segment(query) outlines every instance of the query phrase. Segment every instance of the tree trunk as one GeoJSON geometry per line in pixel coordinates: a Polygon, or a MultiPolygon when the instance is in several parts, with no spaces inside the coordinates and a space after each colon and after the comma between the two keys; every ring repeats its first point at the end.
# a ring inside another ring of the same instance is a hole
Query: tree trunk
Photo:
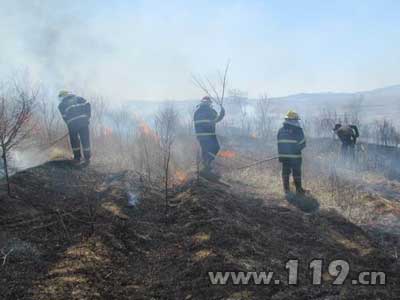
{"type": "Polygon", "coordinates": [[[3,166],[5,174],[7,189],[8,196],[11,196],[11,189],[10,185],[9,176],[8,168],[7,153],[3,146],[2,148],[3,156],[2,154],[3,162],[3,166]]]}
{"type": "Polygon", "coordinates": [[[169,214],[168,213],[168,195],[169,177],[169,173],[170,155],[170,151],[169,149],[167,156],[165,163],[166,163],[165,166],[165,215],[169,214]]]}

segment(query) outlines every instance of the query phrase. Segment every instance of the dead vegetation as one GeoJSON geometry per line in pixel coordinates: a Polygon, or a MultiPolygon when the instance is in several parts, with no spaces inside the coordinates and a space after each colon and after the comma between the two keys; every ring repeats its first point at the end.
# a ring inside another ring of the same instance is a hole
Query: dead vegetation
{"type": "Polygon", "coordinates": [[[393,259],[383,252],[375,239],[331,210],[313,214],[304,214],[273,195],[262,198],[227,190],[224,186],[203,181],[191,180],[173,191],[169,203],[169,219],[165,224],[163,190],[145,185],[142,176],[128,172],[104,173],[93,168],[82,170],[71,167],[64,161],[58,161],[16,174],[11,180],[16,192],[16,199],[5,199],[0,209],[1,238],[0,243],[2,265],[0,275],[0,294],[2,299],[292,299],[321,299],[329,296],[341,299],[395,299],[399,271],[393,259]],[[309,283],[306,270],[300,272],[300,286],[288,287],[283,264],[292,257],[299,258],[305,265],[312,258],[334,259],[341,258],[348,260],[352,266],[352,277],[359,270],[385,270],[389,279],[387,287],[360,288],[347,285],[340,287],[331,286],[329,277],[323,286],[313,286],[309,283]],[[279,286],[230,285],[224,286],[210,285],[207,275],[209,271],[258,271],[267,269],[274,270],[283,283],[279,286]],[[136,206],[128,206],[127,195],[129,191],[138,195],[139,201],[136,206]]]}
{"type": "Polygon", "coordinates": [[[4,174],[6,181],[8,195],[11,196],[11,187],[9,181],[9,157],[12,151],[22,142],[29,137],[34,128],[34,126],[31,121],[33,110],[38,92],[32,88],[26,88],[16,82],[10,83],[0,83],[0,147],[4,174]]]}

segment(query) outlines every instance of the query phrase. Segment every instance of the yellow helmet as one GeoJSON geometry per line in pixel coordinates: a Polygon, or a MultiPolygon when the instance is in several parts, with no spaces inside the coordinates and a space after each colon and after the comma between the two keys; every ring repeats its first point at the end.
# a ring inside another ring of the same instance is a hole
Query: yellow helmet
{"type": "Polygon", "coordinates": [[[289,111],[288,112],[285,117],[286,120],[300,120],[300,119],[299,115],[295,112],[291,110],[289,111]]]}
{"type": "Polygon", "coordinates": [[[64,90],[63,90],[59,92],[58,97],[64,97],[70,94],[68,91],[64,90]]]}

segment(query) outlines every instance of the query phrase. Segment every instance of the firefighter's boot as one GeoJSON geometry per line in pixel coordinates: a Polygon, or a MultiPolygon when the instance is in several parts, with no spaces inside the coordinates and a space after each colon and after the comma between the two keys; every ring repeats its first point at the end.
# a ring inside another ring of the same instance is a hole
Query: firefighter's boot
{"type": "Polygon", "coordinates": [[[78,150],[79,149],[74,149],[73,152],[73,157],[72,164],[75,165],[79,165],[81,162],[81,153],[80,149],[78,150]]]}
{"type": "Polygon", "coordinates": [[[294,177],[294,182],[296,189],[296,194],[300,195],[304,195],[306,192],[307,191],[303,189],[302,185],[302,181],[301,177],[296,177],[295,179],[294,177]]]}
{"type": "Polygon", "coordinates": [[[84,149],[84,159],[83,166],[89,166],[91,161],[91,152],[90,148],[88,149],[84,149]]]}
{"type": "Polygon", "coordinates": [[[289,176],[284,175],[282,176],[283,186],[284,192],[285,194],[289,194],[290,192],[290,185],[289,176]]]}

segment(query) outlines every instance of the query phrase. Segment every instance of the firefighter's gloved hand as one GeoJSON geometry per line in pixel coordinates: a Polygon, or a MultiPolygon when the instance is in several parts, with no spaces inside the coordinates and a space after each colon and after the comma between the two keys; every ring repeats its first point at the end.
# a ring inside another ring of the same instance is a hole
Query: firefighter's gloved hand
{"type": "Polygon", "coordinates": [[[217,122],[221,121],[224,117],[225,115],[225,110],[223,106],[222,105],[221,103],[220,109],[221,107],[220,111],[219,118],[218,116],[217,122]]]}

